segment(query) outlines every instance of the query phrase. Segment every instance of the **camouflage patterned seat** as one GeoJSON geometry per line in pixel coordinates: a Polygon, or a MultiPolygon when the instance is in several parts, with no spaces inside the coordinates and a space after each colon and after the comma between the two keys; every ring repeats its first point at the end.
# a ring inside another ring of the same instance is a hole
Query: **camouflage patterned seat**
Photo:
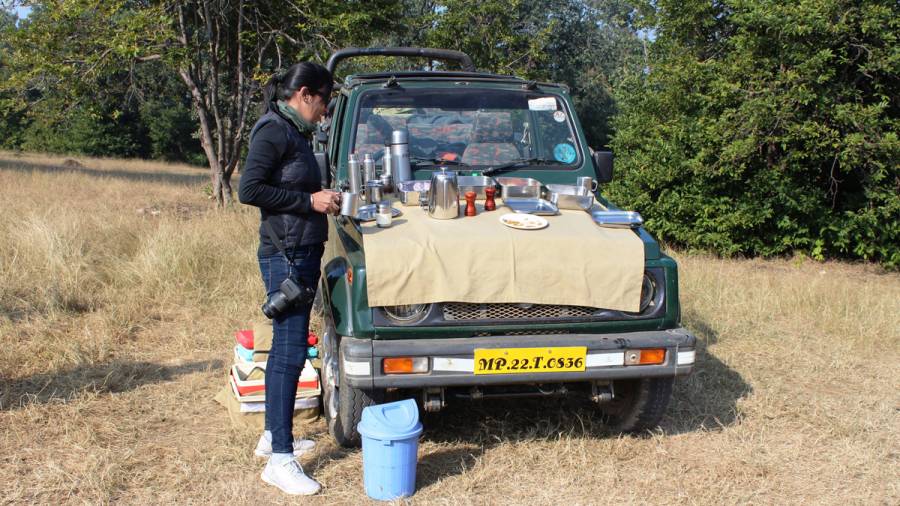
{"type": "Polygon", "coordinates": [[[471,119],[463,117],[460,113],[452,112],[435,112],[425,115],[411,115],[407,122],[407,127],[411,138],[430,139],[442,144],[466,143],[471,135],[472,126],[471,119]]]}
{"type": "Polygon", "coordinates": [[[445,143],[454,143],[465,142],[468,138],[470,134],[471,126],[464,124],[450,124],[446,125],[411,125],[407,127],[411,138],[426,138],[445,143]]]}
{"type": "Polygon", "coordinates": [[[391,124],[382,117],[376,114],[372,114],[367,117],[365,122],[360,122],[357,127],[356,139],[354,152],[360,160],[368,153],[374,156],[377,152],[382,151],[389,139],[389,136],[392,129],[391,124]]]}
{"type": "Polygon", "coordinates": [[[461,162],[471,165],[489,165],[508,162],[522,157],[514,142],[514,134],[510,112],[485,112],[481,111],[475,115],[472,139],[463,154],[461,162]]]}

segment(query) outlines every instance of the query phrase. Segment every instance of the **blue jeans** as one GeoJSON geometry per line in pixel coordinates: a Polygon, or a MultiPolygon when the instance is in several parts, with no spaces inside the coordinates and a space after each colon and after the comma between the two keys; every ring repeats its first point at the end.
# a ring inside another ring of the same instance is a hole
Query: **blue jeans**
{"type": "MultiPolygon", "coordinates": [[[[307,340],[312,304],[292,306],[273,320],[273,340],[265,372],[265,428],[272,432],[272,447],[274,453],[293,453],[292,421],[298,380],[307,356],[307,340]]],[[[295,279],[299,278],[305,286],[317,286],[320,275],[320,262],[325,247],[321,244],[296,248],[294,259],[295,279]]],[[[269,297],[278,291],[281,283],[288,275],[288,261],[280,254],[259,257],[260,271],[269,297]]]]}

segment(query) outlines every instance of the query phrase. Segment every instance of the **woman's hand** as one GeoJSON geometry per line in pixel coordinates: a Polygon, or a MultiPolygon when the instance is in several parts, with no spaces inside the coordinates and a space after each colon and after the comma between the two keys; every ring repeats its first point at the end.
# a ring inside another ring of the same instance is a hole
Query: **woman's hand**
{"type": "Polygon", "coordinates": [[[325,214],[331,214],[336,215],[340,212],[341,196],[339,192],[328,190],[323,190],[316,193],[312,194],[312,208],[317,212],[325,214]]]}

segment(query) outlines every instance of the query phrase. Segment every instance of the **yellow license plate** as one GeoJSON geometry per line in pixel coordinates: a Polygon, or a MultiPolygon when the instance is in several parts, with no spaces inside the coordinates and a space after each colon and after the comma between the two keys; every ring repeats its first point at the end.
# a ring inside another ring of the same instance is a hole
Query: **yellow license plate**
{"type": "Polygon", "coordinates": [[[474,374],[505,374],[528,373],[585,371],[586,347],[546,347],[544,348],[512,348],[490,349],[476,349],[474,356],[474,374]]]}

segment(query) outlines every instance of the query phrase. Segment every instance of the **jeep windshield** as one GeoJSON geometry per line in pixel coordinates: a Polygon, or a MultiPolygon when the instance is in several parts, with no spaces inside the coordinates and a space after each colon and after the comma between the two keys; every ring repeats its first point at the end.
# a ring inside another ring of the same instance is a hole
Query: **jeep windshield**
{"type": "Polygon", "coordinates": [[[368,152],[377,162],[382,157],[385,145],[390,139],[393,130],[404,129],[408,132],[410,157],[414,166],[425,167],[446,163],[479,169],[495,168],[501,165],[518,168],[564,169],[576,167],[581,161],[581,153],[570,115],[562,99],[556,95],[537,91],[488,89],[460,86],[453,88],[392,88],[366,92],[360,99],[352,150],[360,159],[368,152]]]}

